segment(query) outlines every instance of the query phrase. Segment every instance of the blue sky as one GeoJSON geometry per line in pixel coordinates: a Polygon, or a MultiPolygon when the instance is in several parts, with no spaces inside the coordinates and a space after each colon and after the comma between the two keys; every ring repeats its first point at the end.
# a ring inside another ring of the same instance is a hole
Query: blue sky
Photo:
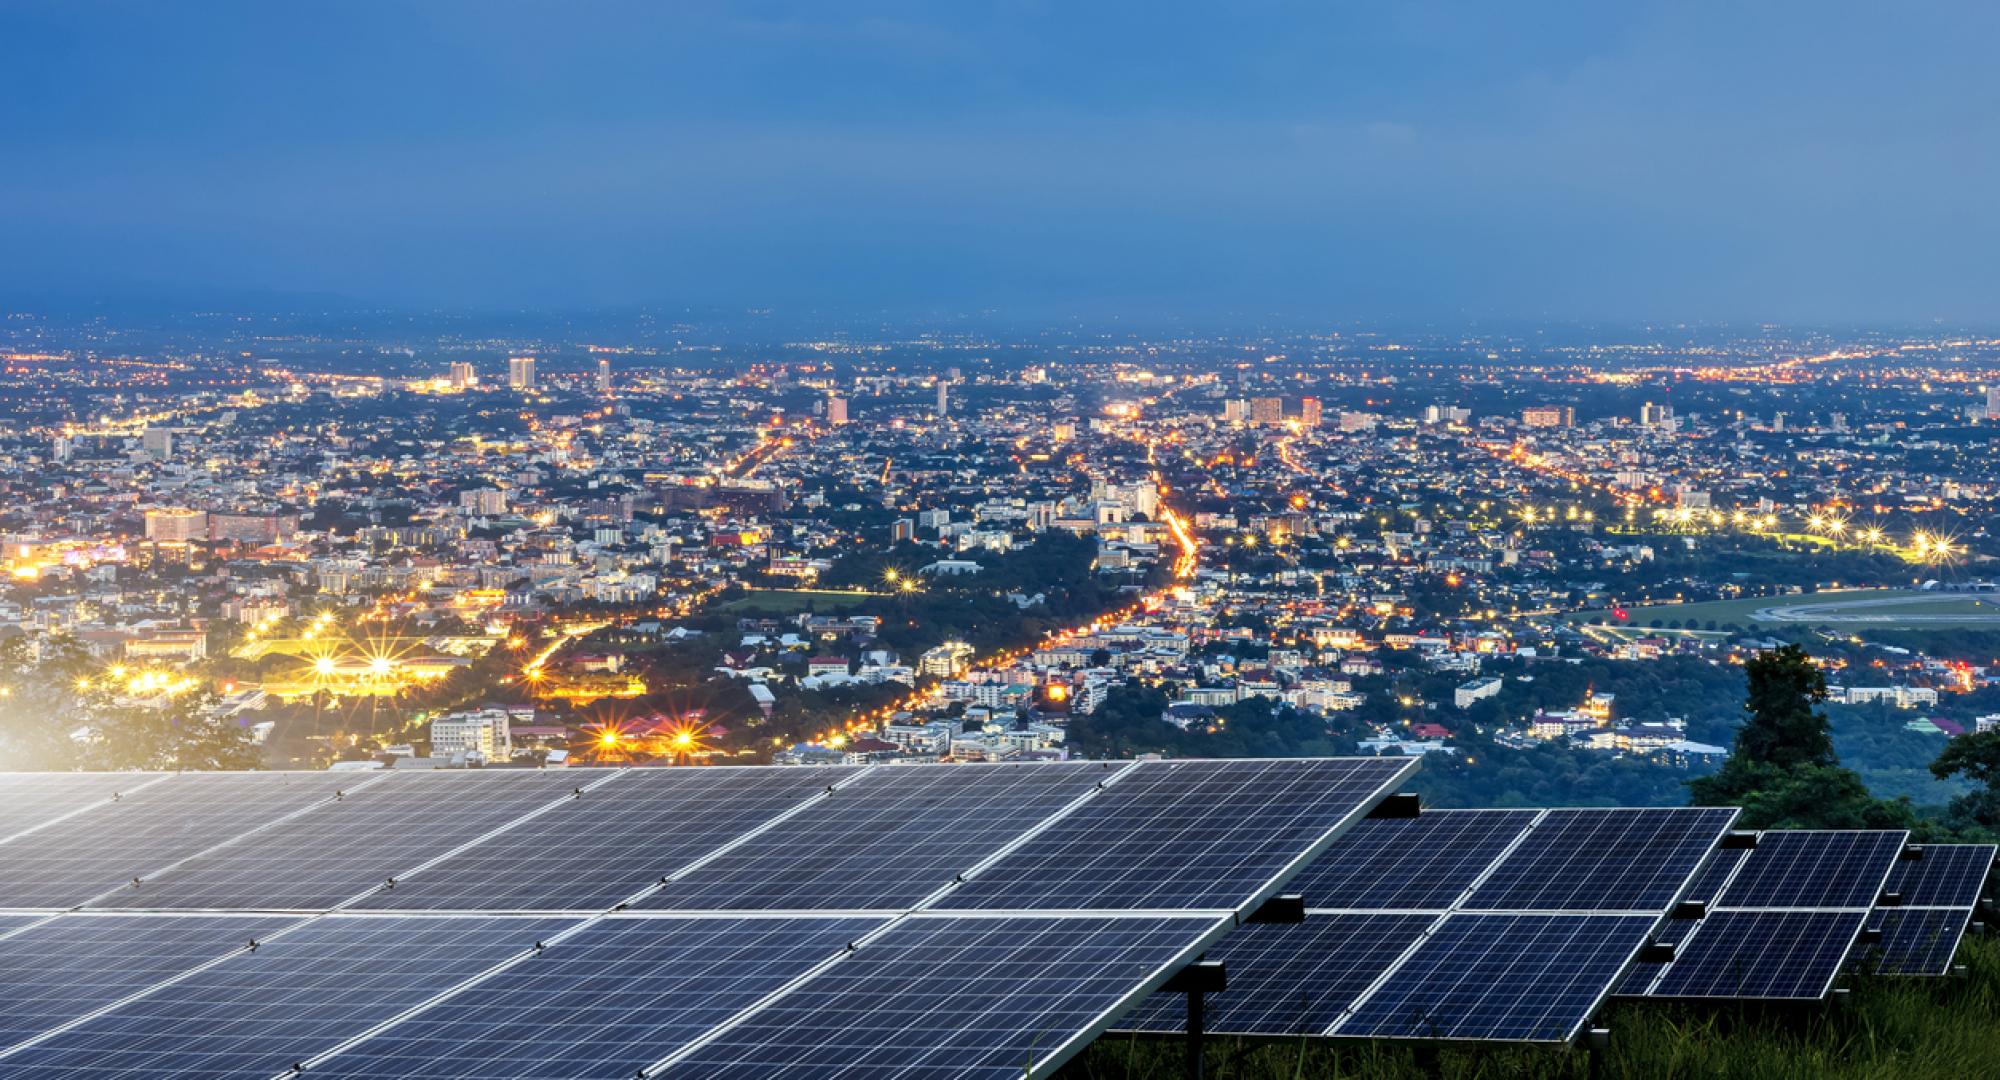
{"type": "Polygon", "coordinates": [[[487,308],[672,303],[895,311],[986,309],[1053,314],[1271,312],[1312,320],[1381,317],[1841,322],[2000,321],[2000,73],[2000,6],[1987,3],[1426,3],[870,3],[448,3],[0,1],[0,297],[126,299],[303,292],[397,305],[487,308]]]}

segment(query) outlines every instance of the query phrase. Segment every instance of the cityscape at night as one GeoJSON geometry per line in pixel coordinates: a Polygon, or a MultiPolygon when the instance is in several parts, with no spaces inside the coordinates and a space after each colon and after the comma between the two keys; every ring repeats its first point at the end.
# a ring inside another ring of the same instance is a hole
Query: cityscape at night
{"type": "Polygon", "coordinates": [[[0,117],[0,811],[0,1080],[667,1080],[1888,1077],[2000,1076],[2000,945],[1990,936],[2000,824],[2000,331],[1991,9],[1951,2],[1892,14],[1851,5],[1183,5],[363,2],[331,6],[0,2],[15,77],[0,117]]]}

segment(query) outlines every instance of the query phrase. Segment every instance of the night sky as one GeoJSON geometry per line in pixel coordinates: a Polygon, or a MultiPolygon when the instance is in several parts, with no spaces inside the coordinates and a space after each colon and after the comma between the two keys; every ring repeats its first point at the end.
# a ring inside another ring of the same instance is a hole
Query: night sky
{"type": "Polygon", "coordinates": [[[1091,316],[1237,312],[1296,316],[1828,322],[2000,322],[2000,5],[1985,2],[1359,3],[658,3],[38,2],[0,1],[0,305],[317,296],[388,305],[487,308],[679,303],[877,311],[982,310],[1091,316]]]}

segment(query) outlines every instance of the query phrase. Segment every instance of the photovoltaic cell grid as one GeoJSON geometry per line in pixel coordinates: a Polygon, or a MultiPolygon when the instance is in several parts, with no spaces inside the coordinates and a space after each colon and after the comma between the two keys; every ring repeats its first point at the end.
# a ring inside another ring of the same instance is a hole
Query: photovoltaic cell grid
{"type": "MultiPolygon", "coordinates": [[[[1436,921],[1430,914],[1308,914],[1303,923],[1254,923],[1232,931],[1207,952],[1203,958],[1224,963],[1228,989],[1205,996],[1205,1026],[1209,1031],[1258,1035],[1317,1035],[1323,1032],[1436,921]]],[[[1184,1031],[1187,1016],[1185,994],[1161,992],[1150,995],[1138,1010],[1117,1025],[1122,1029],[1167,1033],[1184,1031]]]]}
{"type": "Polygon", "coordinates": [[[42,826],[53,820],[138,788],[160,778],[158,773],[0,773],[0,840],[42,826]]]}
{"type": "Polygon", "coordinates": [[[0,907],[69,908],[160,870],[178,860],[221,844],[294,812],[331,799],[340,788],[363,782],[348,773],[183,773],[0,844],[0,907]]]}
{"type": "Polygon", "coordinates": [[[679,877],[633,906],[655,910],[909,909],[1120,770],[1097,763],[876,768],[806,809],[679,877]]]}
{"type": "Polygon", "coordinates": [[[637,770],[586,792],[582,797],[403,879],[354,906],[367,909],[605,910],[763,823],[824,793],[828,786],[853,777],[859,768],[832,767],[823,769],[726,768],[637,770]]]}
{"type": "MultiPolygon", "coordinates": [[[[1209,955],[1228,964],[1230,989],[1210,996],[1212,1031],[1248,1034],[1296,1033],[1302,996],[1310,998],[1322,1032],[1345,1037],[1564,1040],[1586,1022],[1710,848],[1733,822],[1733,811],[1644,810],[1426,811],[1413,819],[1369,819],[1345,834],[1285,889],[1303,895],[1308,911],[1384,901],[1429,900],[1408,936],[1370,951],[1326,948],[1322,940],[1333,931],[1310,913],[1304,925],[1251,926],[1225,937],[1209,955]],[[1499,895],[1555,906],[1563,915],[1522,911],[1475,915],[1451,912],[1468,887],[1467,909],[1499,895]],[[1433,1008],[1422,1025],[1389,1023],[1384,1008],[1406,1009],[1413,1001],[1433,1008]],[[1473,974],[1452,967],[1444,952],[1469,943],[1477,949],[1473,974]],[[1633,907],[1632,915],[1594,923],[1597,908],[1633,907]],[[1500,891],[1479,882],[1489,872],[1509,874],[1500,891]],[[1581,893],[1561,876],[1598,883],[1594,893],[1581,893]],[[1518,1002],[1512,1013],[1489,1003],[1518,1002]],[[1370,1019],[1341,1021],[1351,1011],[1370,1019]],[[1407,946],[1424,940],[1405,961],[1407,946]],[[1280,956],[1286,970],[1270,970],[1280,956]]],[[[1177,1031],[1185,1024],[1183,996],[1159,993],[1128,1028],[1177,1031]]]]}
{"type": "Polygon", "coordinates": [[[1523,841],[1475,890],[1462,907],[1480,911],[1633,910],[1664,911],[1677,898],[1737,813],[1727,808],[1680,809],[1549,810],[1523,841]]]}
{"type": "Polygon", "coordinates": [[[494,771],[394,774],[239,841],[191,858],[172,870],[93,903],[99,908],[324,910],[540,808],[606,775],[598,771],[494,771]]]}
{"type": "Polygon", "coordinates": [[[1870,913],[1866,926],[1880,932],[1880,941],[1857,948],[1857,958],[1876,973],[1915,976],[1941,976],[1951,972],[1951,962],[1984,890],[1995,854],[1994,845],[1925,845],[1919,858],[1897,860],[1883,890],[1898,897],[1899,906],[1878,908],[1870,913]]]}
{"type": "Polygon", "coordinates": [[[1466,890],[1535,820],[1538,810],[1428,810],[1413,818],[1363,820],[1286,885],[1286,891],[1302,895],[1308,907],[1316,909],[1442,910],[1453,905],[1466,890]]]}
{"type": "Polygon", "coordinates": [[[297,920],[290,917],[209,915],[178,917],[65,915],[0,940],[0,1050],[247,946],[251,941],[297,920]]]}
{"type": "Polygon", "coordinates": [[[455,996],[311,1066],[307,1075],[373,1080],[561,1078],[565,1080],[623,1080],[844,950],[853,941],[887,921],[879,918],[691,918],[687,917],[608,917],[455,996]]]}
{"type": "Polygon", "coordinates": [[[1862,909],[1873,906],[1908,837],[1903,831],[1765,831],[1719,900],[1719,906],[1731,908],[1862,909]]]}
{"type": "Polygon", "coordinates": [[[1915,976],[1941,976],[1949,973],[1952,961],[1970,920],[1972,908],[1879,908],[1869,914],[1866,925],[1881,934],[1880,942],[1857,946],[1856,956],[1868,969],[1880,974],[1915,976]]]}
{"type": "Polygon", "coordinates": [[[1790,910],[1737,911],[1711,911],[1685,941],[1650,993],[1653,997],[1797,1000],[1816,1000],[1825,996],[1861,929],[1865,915],[1862,911],[1790,910]]]}
{"type": "Polygon", "coordinates": [[[671,1064],[660,1075],[669,1078],[788,1080],[843,1077],[955,1078],[1005,1080],[1044,1075],[1092,1036],[1126,998],[1163,980],[1229,920],[1205,916],[949,917],[921,914],[909,918],[671,1064]]]}
{"type": "MultiPolygon", "coordinates": [[[[1097,825],[1109,851],[1216,864],[1233,877],[1214,901],[1236,904],[1230,915],[1119,910],[1063,915],[916,912],[875,938],[862,937],[874,919],[765,916],[755,930],[812,922],[841,942],[799,941],[797,971],[824,963],[820,977],[800,980],[674,1067],[695,1067],[703,1053],[725,1059],[710,1074],[765,1075],[772,1046],[797,1075],[873,1074],[873,1061],[906,1061],[910,1077],[1045,1074],[1202,947],[1408,772],[1409,762],[1200,763],[1153,766],[1158,776],[1203,783],[1156,783],[1097,825]],[[863,1009],[896,1037],[858,1048],[844,1029],[804,1038],[782,1011],[816,993],[846,1000],[829,976],[900,989],[893,1005],[863,1009]],[[1202,799],[1207,813],[1174,813],[1174,799],[1202,799]],[[1253,857],[1220,858],[1228,844],[1260,847],[1253,857]],[[1150,846],[1132,832],[1165,827],[1172,831],[1150,846]],[[967,1017],[959,1005],[969,995],[982,1011],[967,1017]]],[[[749,916],[611,915],[573,938],[582,951],[599,935],[642,933],[612,925],[702,924],[704,937],[599,944],[605,963],[563,964],[565,937],[533,953],[533,944],[587,920],[466,914],[417,917],[378,912],[325,915],[282,926],[257,946],[193,965],[110,1009],[0,1052],[0,1075],[68,1078],[269,1076],[306,1061],[368,1075],[438,1075],[426,1053],[453,1040],[418,1025],[472,1023],[489,1012],[488,991],[513,994],[507,1029],[536,1032],[514,1047],[490,1025],[481,1044],[501,1047],[464,1067],[500,1075],[572,1075],[582,1057],[553,1058],[550,1045],[571,1036],[598,1049],[588,1068],[624,1071],[645,1052],[669,1052],[697,1025],[690,999],[735,1007],[721,986],[698,985],[686,994],[661,994],[659,963],[624,970],[653,1001],[613,1000],[632,1012],[624,1020],[599,1012],[588,1034],[555,1030],[577,1012],[547,1002],[598,1000],[605,966],[637,952],[682,949],[686,962],[664,965],[700,982],[700,950],[733,948],[718,924],[751,923],[749,916]]],[[[238,904],[311,910],[347,899],[392,861],[401,873],[481,836],[469,852],[570,811],[562,789],[597,776],[499,772],[395,775],[199,856],[150,882],[156,906],[238,904]]],[[[874,770],[752,838],[762,839],[858,790],[892,793],[853,830],[878,836],[931,822],[977,835],[946,878],[943,848],[901,859],[895,846],[877,852],[887,880],[878,894],[918,899],[991,855],[1062,810],[1082,810],[1116,788],[1098,781],[1125,768],[1084,765],[874,770]],[[921,774],[978,777],[938,786],[921,774]]],[[[204,916],[117,912],[64,917],[162,924],[204,916]]],[[[738,987],[747,998],[794,977],[795,968],[778,961],[755,986],[738,987]]],[[[777,844],[762,854],[764,867],[802,852],[777,844]]],[[[855,860],[841,869],[865,870],[868,845],[844,844],[855,860]]],[[[870,883],[818,872],[810,886],[870,883]]],[[[1127,881],[1145,884],[1123,860],[1111,863],[1127,881]]],[[[445,858],[410,878],[456,863],[445,858]]]]}
{"type": "Polygon", "coordinates": [[[1142,762],[1098,794],[944,897],[936,907],[954,910],[1239,909],[1253,902],[1302,857],[1316,853],[1331,834],[1358,819],[1416,767],[1413,762],[1378,759],[1322,759],[1318,760],[1142,762]]]}
{"type": "Polygon", "coordinates": [[[1412,954],[1331,1033],[1346,1037],[1565,1042],[1575,1037],[1645,940],[1656,919],[1651,915],[1523,915],[1451,914],[1412,954]]]}
{"type": "Polygon", "coordinates": [[[1983,891],[1995,857],[1996,845],[1924,845],[1920,859],[1900,859],[1894,863],[1884,887],[1884,892],[1898,894],[1902,907],[1976,907],[1983,891]]]}
{"type": "Polygon", "coordinates": [[[0,1054],[0,1075],[12,1080],[214,1080],[271,1077],[429,999],[572,924],[564,920],[497,917],[335,916],[312,919],[299,927],[65,1030],[0,1054]]]}

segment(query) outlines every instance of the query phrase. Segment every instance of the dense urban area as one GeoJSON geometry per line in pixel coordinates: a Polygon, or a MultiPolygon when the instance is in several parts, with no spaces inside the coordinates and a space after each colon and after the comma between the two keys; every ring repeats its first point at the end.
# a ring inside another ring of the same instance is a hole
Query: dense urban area
{"type": "Polygon", "coordinates": [[[1679,804],[1726,760],[1744,710],[1744,665],[1759,653],[1798,644],[1822,676],[1838,759],[1883,807],[1945,826],[1992,822],[1974,769],[1933,767],[1954,743],[2000,726],[1999,342],[1958,335],[1696,330],[1279,333],[1230,337],[845,330],[821,341],[645,311],[592,324],[212,314],[116,322],[13,314],[0,330],[0,768],[497,768],[621,762],[672,765],[1370,754],[1423,756],[1414,789],[1438,806],[1679,804]]]}

